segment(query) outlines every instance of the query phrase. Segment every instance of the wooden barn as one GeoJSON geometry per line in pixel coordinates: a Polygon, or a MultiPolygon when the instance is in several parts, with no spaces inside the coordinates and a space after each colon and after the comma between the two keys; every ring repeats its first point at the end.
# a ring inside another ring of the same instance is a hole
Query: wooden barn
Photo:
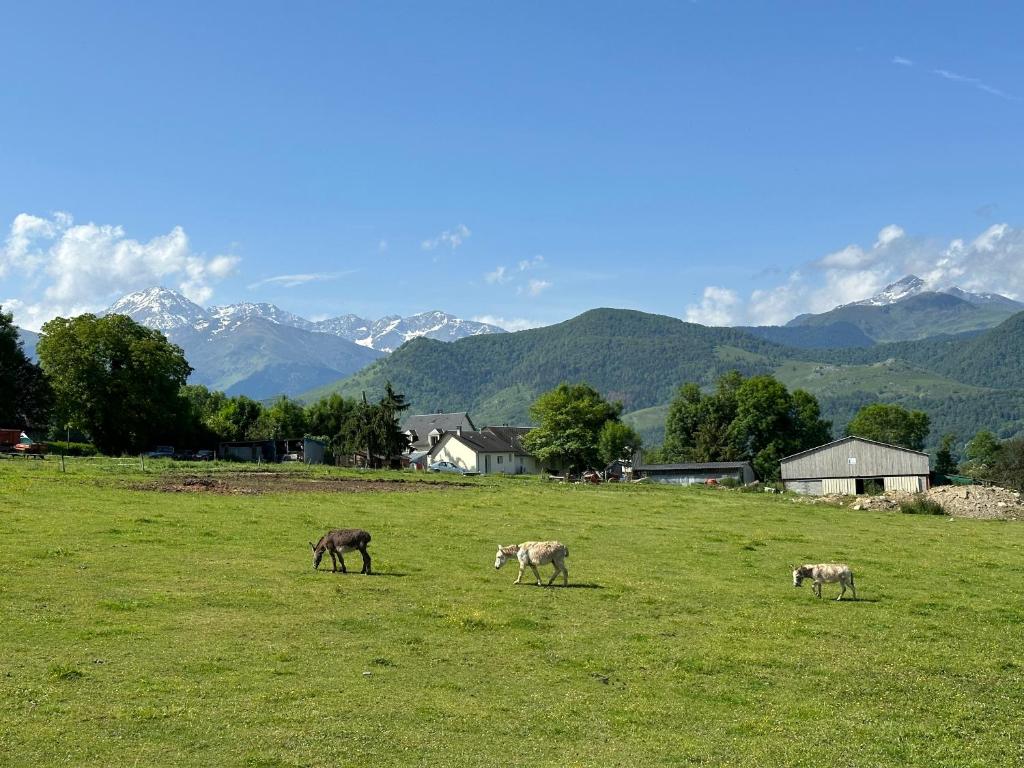
{"type": "Polygon", "coordinates": [[[836,441],[792,455],[781,460],[781,477],[786,489],[809,495],[828,495],[833,494],[856,495],[873,490],[919,492],[929,488],[929,457],[925,453],[858,437],[847,437],[836,441]]]}

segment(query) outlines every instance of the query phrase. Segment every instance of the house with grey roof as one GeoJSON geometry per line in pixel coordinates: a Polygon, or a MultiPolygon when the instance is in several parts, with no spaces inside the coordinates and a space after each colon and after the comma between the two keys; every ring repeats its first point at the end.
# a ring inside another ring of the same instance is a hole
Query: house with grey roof
{"type": "Polygon", "coordinates": [[[427,451],[436,444],[444,432],[460,429],[465,430],[472,430],[476,429],[468,413],[464,412],[440,413],[414,415],[406,417],[402,425],[403,432],[409,437],[411,452],[427,451]]]}
{"type": "Polygon", "coordinates": [[[428,464],[440,461],[447,461],[467,471],[483,474],[540,474],[541,468],[540,463],[522,447],[522,438],[532,428],[501,426],[486,428],[480,431],[460,429],[445,432],[429,451],[427,459],[428,464]]]}

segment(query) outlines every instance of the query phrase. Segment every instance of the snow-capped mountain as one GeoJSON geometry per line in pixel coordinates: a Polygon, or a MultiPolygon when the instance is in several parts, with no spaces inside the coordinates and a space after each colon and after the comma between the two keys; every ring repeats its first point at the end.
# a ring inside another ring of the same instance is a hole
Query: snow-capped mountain
{"type": "Polygon", "coordinates": [[[991,328],[1024,309],[1024,305],[1010,298],[992,293],[972,293],[954,286],[948,286],[937,290],[937,286],[930,286],[917,276],[908,275],[868,299],[839,306],[825,313],[800,315],[788,323],[786,327],[839,327],[834,324],[852,324],[875,342],[884,342],[920,339],[941,334],[954,334],[991,328]]]}
{"type": "Polygon", "coordinates": [[[887,286],[880,292],[871,297],[844,306],[884,306],[892,304],[903,299],[917,294],[925,290],[925,281],[914,275],[908,275],[887,286]]]}
{"type": "Polygon", "coordinates": [[[430,312],[408,317],[390,316],[375,321],[349,315],[313,322],[267,303],[239,303],[205,309],[174,290],[153,288],[121,297],[105,313],[125,314],[142,324],[164,332],[171,341],[182,347],[194,371],[189,381],[229,392],[263,398],[279,394],[297,394],[349,375],[412,338],[424,336],[449,342],[470,335],[505,332],[496,326],[460,319],[442,312],[430,312]]]}
{"type": "Polygon", "coordinates": [[[422,336],[443,341],[453,341],[469,336],[506,332],[497,326],[462,319],[440,311],[431,311],[404,318],[398,315],[388,316],[375,321],[366,320],[351,315],[318,323],[315,330],[337,334],[360,345],[386,352],[393,351],[410,339],[422,336]]]}
{"type": "Polygon", "coordinates": [[[129,294],[119,299],[106,310],[105,314],[123,314],[148,327],[166,332],[186,328],[195,328],[209,322],[210,316],[208,311],[175,291],[160,287],[155,287],[146,290],[129,294]]]}
{"type": "Polygon", "coordinates": [[[924,280],[914,275],[908,275],[887,286],[880,292],[869,298],[842,306],[888,306],[913,296],[932,291],[948,295],[977,306],[1002,307],[1016,311],[1024,310],[1024,304],[996,293],[973,293],[954,286],[946,287],[938,290],[928,287],[924,280]]]}

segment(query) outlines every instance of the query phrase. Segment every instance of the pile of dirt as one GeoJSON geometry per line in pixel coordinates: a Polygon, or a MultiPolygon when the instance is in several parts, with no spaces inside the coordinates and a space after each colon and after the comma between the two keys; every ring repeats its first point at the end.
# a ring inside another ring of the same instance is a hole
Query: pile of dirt
{"type": "MultiPolygon", "coordinates": [[[[937,486],[926,492],[926,497],[940,504],[948,515],[979,519],[1024,519],[1024,506],[1020,493],[999,487],[974,485],[970,486],[937,486]]],[[[901,503],[913,497],[912,493],[891,491],[879,495],[850,497],[838,496],[801,496],[792,498],[794,502],[843,506],[856,511],[899,511],[901,503]]]]}
{"type": "Polygon", "coordinates": [[[929,498],[940,503],[949,515],[982,519],[1024,519],[1024,506],[1021,502],[1021,493],[998,487],[973,485],[974,486],[941,486],[930,489],[927,494],[929,498]]]}
{"type": "Polygon", "coordinates": [[[307,479],[283,473],[239,473],[199,476],[163,477],[152,482],[135,485],[136,489],[172,493],[210,493],[228,495],[257,495],[265,493],[300,492],[353,493],[378,492],[415,492],[435,490],[444,490],[468,486],[468,483],[441,482],[393,481],[376,479],[330,478],[307,479]]]}

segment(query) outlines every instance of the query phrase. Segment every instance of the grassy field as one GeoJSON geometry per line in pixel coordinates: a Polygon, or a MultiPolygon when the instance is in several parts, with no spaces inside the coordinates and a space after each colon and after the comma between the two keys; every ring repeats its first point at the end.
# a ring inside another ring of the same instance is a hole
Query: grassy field
{"type": "Polygon", "coordinates": [[[0,762],[4,765],[436,766],[519,765],[556,766],[1008,766],[1024,764],[1023,528],[1018,524],[869,513],[792,503],[784,498],[699,489],[560,486],[529,479],[476,479],[465,485],[334,482],[377,476],[298,471],[276,479],[206,468],[214,479],[198,486],[164,465],[142,475],[131,465],[99,469],[82,462],[61,476],[54,462],[0,462],[0,762]],[[515,570],[493,570],[495,544],[551,537],[568,543],[571,588],[512,587],[515,570]],[[312,571],[308,541],[333,526],[363,526],[373,533],[374,576],[312,571]],[[790,563],[847,560],[856,571],[860,602],[819,601],[790,585],[790,563]]]}

